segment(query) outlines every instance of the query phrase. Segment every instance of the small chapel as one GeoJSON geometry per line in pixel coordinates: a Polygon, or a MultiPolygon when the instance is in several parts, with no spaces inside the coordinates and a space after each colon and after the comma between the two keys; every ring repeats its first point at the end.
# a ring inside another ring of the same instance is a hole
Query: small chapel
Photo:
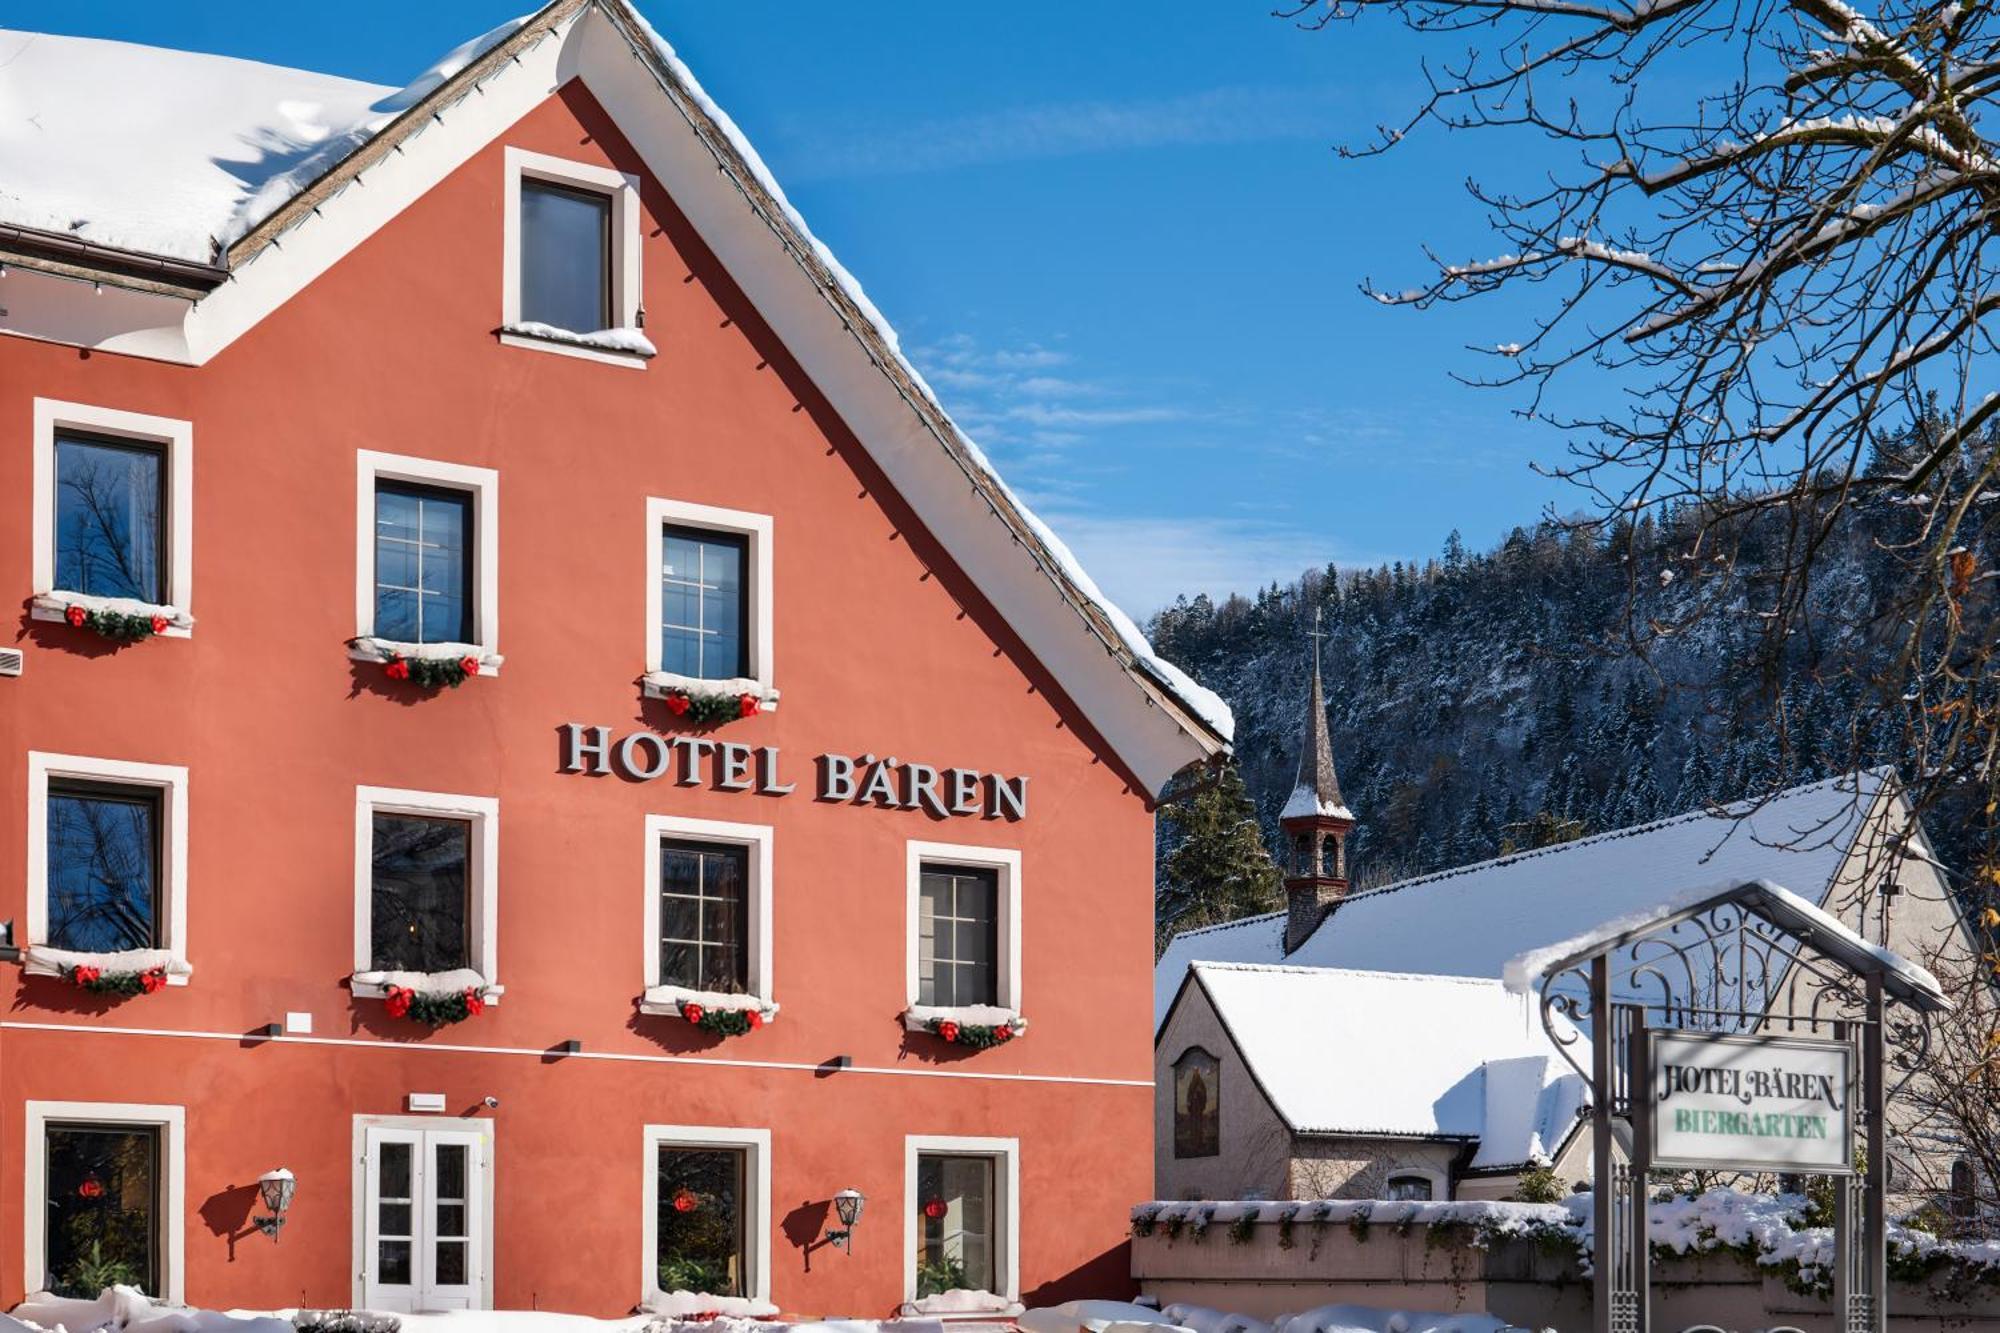
{"type": "Polygon", "coordinates": [[[1155,1175],[1159,1199],[1491,1199],[1515,1196],[1524,1173],[1546,1167],[1565,1188],[1588,1179],[1587,1040],[1555,1021],[1561,1041],[1552,1040],[1530,1000],[1502,989],[1506,962],[1609,917],[1646,910],[1695,884],[1764,879],[1782,885],[1887,948],[1920,958],[1960,925],[1937,866],[1925,856],[1893,854],[1923,840],[1908,801],[1887,770],[1856,772],[1745,800],[1356,891],[1346,848],[1358,822],[1338,783],[1316,636],[1295,781],[1278,818],[1285,901],[1283,910],[1176,934],[1155,966],[1155,1175]]]}

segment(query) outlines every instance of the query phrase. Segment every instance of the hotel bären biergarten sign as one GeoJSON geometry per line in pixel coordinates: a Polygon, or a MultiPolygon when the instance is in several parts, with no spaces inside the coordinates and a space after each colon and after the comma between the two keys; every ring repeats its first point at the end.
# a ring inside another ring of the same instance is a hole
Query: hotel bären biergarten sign
{"type": "MultiPolygon", "coordinates": [[[[780,747],[747,745],[695,736],[664,736],[635,730],[614,742],[610,727],[589,727],[574,722],[562,725],[562,772],[588,774],[619,774],[641,782],[672,776],[677,785],[778,796],[792,795],[799,787],[781,772],[780,747]]],[[[825,752],[815,762],[814,796],[821,801],[894,809],[921,810],[940,818],[1025,819],[1027,812],[1028,777],[1006,777],[961,767],[940,768],[929,764],[867,754],[853,756],[825,752]]]]}
{"type": "Polygon", "coordinates": [[[1853,1168],[1852,1071],[1853,1049],[1851,1043],[1775,1037],[1746,1037],[1664,1032],[1650,1036],[1653,1140],[1651,1166],[1670,1169],[1768,1171],[1821,1174],[1850,1174],[1853,1168]]]}

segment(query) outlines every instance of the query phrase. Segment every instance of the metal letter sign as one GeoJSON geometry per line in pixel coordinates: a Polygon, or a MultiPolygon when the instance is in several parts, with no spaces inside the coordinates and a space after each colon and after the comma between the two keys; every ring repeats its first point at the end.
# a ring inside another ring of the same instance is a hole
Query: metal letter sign
{"type": "Polygon", "coordinates": [[[1843,1175],[1853,1172],[1853,1051],[1850,1044],[1783,1037],[1748,1037],[1661,1031],[1651,1034],[1649,1080],[1651,1093],[1652,1167],[1669,1169],[1765,1171],[1843,1175]]]}

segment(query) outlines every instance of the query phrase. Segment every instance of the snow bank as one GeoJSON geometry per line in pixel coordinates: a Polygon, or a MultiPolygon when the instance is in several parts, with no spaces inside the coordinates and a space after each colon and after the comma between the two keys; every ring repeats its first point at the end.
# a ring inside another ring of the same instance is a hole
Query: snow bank
{"type": "Polygon", "coordinates": [[[1273,1325],[1250,1316],[1220,1311],[1194,1304],[1178,1303],[1166,1306],[1162,1313],[1176,1325],[1190,1329],[1194,1333],[1273,1333],[1273,1325]]]}
{"type": "Polygon", "coordinates": [[[1279,1324],[1277,1333],[1497,1333],[1511,1327],[1494,1316],[1483,1314],[1447,1314],[1380,1309],[1365,1306],[1341,1304],[1324,1306],[1289,1318],[1279,1324]]]}
{"type": "Polygon", "coordinates": [[[439,996],[459,994],[470,989],[485,991],[491,989],[483,976],[472,969],[456,969],[445,972],[432,973],[386,970],[359,971],[352,974],[351,984],[356,986],[406,989],[420,995],[439,996]]]}
{"type": "Polygon", "coordinates": [[[25,965],[31,973],[54,975],[77,966],[95,967],[106,973],[141,972],[160,969],[170,978],[190,978],[194,969],[186,959],[170,951],[158,949],[138,949],[97,953],[73,951],[42,945],[28,945],[24,952],[25,965]]]}
{"type": "Polygon", "coordinates": [[[671,1293],[657,1293],[647,1299],[640,1308],[647,1313],[679,1319],[711,1319],[718,1316],[740,1319],[764,1319],[777,1315],[778,1308],[769,1302],[752,1298],[720,1296],[677,1290],[671,1293]]]}
{"type": "Polygon", "coordinates": [[[1009,1316],[1022,1314],[1023,1306],[994,1293],[982,1290],[955,1288],[902,1304],[901,1311],[916,1315],[989,1314],[1009,1316]]]}
{"type": "Polygon", "coordinates": [[[1171,1327],[1176,1323],[1161,1310],[1128,1302],[1109,1300],[1081,1300],[1029,1310],[1017,1317],[1016,1324],[1028,1333],[1101,1333],[1114,1324],[1146,1324],[1171,1327]]]}

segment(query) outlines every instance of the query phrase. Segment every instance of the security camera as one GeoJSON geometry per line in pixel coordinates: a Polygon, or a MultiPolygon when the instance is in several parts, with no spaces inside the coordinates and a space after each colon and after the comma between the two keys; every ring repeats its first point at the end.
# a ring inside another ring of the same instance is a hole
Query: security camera
{"type": "Polygon", "coordinates": [[[500,1105],[500,1100],[496,1096],[488,1095],[483,1100],[485,1106],[490,1109],[497,1109],[500,1105]]]}

